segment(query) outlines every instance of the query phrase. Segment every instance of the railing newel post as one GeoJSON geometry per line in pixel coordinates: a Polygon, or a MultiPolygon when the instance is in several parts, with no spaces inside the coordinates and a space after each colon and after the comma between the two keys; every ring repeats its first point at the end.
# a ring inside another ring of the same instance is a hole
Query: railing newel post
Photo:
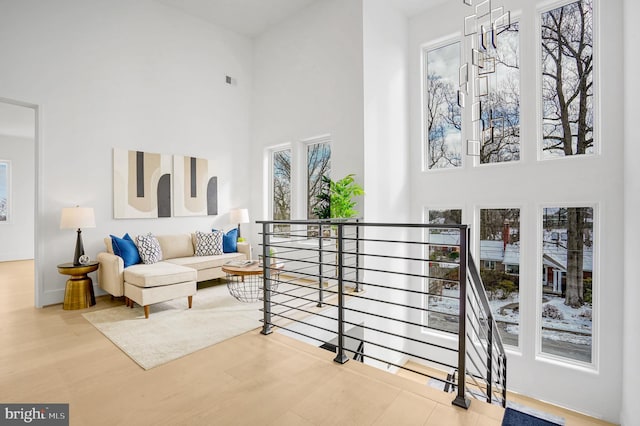
{"type": "Polygon", "coordinates": [[[323,226],[322,222],[319,222],[319,247],[318,258],[319,260],[318,265],[319,283],[318,300],[317,307],[323,307],[323,264],[324,260],[323,249],[323,226]]]}
{"type": "Polygon", "coordinates": [[[503,400],[502,402],[503,408],[506,408],[507,402],[507,359],[506,354],[502,354],[502,392],[503,400]]]}
{"type": "Polygon", "coordinates": [[[271,334],[272,331],[271,326],[271,270],[268,266],[270,259],[268,256],[269,252],[270,241],[269,224],[265,222],[263,225],[263,326],[261,334],[266,335],[271,334]]]}
{"type": "Polygon", "coordinates": [[[356,219],[356,247],[355,251],[356,255],[355,257],[356,267],[356,277],[355,282],[356,280],[355,292],[360,292],[360,267],[359,263],[360,257],[360,232],[359,219],[356,219]]]}
{"type": "Polygon", "coordinates": [[[460,227],[460,246],[459,269],[459,319],[458,342],[458,380],[457,395],[451,404],[467,409],[470,405],[471,401],[466,396],[466,388],[465,384],[466,376],[466,307],[467,297],[466,292],[467,270],[467,265],[469,253],[468,246],[470,235],[470,231],[467,226],[460,227]]]}
{"type": "Polygon", "coordinates": [[[489,313],[488,317],[487,346],[487,402],[492,404],[492,368],[493,338],[492,340],[493,332],[493,316],[489,313]]]}
{"type": "Polygon", "coordinates": [[[344,352],[344,293],[343,270],[343,242],[344,223],[337,223],[337,265],[338,269],[337,273],[338,279],[338,336],[337,354],[333,361],[343,364],[347,362],[348,358],[344,352]]]}

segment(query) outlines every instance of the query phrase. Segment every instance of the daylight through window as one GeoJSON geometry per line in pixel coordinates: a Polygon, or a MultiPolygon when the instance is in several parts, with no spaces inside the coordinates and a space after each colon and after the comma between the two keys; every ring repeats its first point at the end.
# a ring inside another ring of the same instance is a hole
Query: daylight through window
{"type": "Polygon", "coordinates": [[[519,335],[520,313],[519,305],[520,287],[519,275],[520,255],[520,209],[480,209],[480,273],[498,329],[504,344],[517,347],[519,343],[519,335]]]}
{"type": "MultiPolygon", "coordinates": [[[[460,234],[458,230],[452,230],[444,228],[429,228],[427,232],[428,252],[428,276],[426,285],[427,291],[427,313],[425,325],[432,329],[453,333],[458,333],[459,313],[459,267],[457,263],[459,259],[460,234]]],[[[458,209],[445,209],[441,210],[428,210],[428,224],[443,225],[461,224],[462,211],[458,209]]]]}
{"type": "Polygon", "coordinates": [[[307,219],[317,219],[318,216],[316,212],[319,202],[318,196],[321,192],[323,187],[322,176],[330,177],[331,165],[330,159],[331,157],[331,148],[327,141],[322,143],[315,143],[307,145],[307,219]]]}
{"type": "Polygon", "coordinates": [[[541,309],[542,317],[541,344],[542,352],[587,363],[592,362],[592,313],[594,288],[593,278],[594,274],[593,251],[595,244],[593,231],[594,227],[594,209],[590,207],[550,207],[543,209],[542,258],[542,290],[541,309]]]}
{"type": "Polygon", "coordinates": [[[460,62],[460,41],[444,46],[426,51],[425,70],[426,79],[425,83],[426,91],[425,98],[426,104],[425,108],[426,142],[426,161],[427,169],[453,168],[462,166],[461,109],[458,104],[457,95],[458,77],[460,62]]]}
{"type": "MultiPolygon", "coordinates": [[[[291,220],[291,149],[285,149],[272,152],[273,188],[273,201],[272,199],[273,209],[272,213],[274,220],[291,220]]],[[[278,232],[289,233],[289,225],[276,225],[273,231],[278,232]]]]}
{"type": "Polygon", "coordinates": [[[541,17],[542,29],[542,115],[543,122],[542,159],[546,159],[594,153],[593,74],[593,0],[581,0],[543,13],[541,17]]]}
{"type": "Polygon", "coordinates": [[[497,39],[497,48],[489,47],[488,53],[492,60],[485,63],[485,67],[479,70],[479,76],[488,76],[488,95],[481,104],[482,124],[484,131],[482,132],[483,142],[480,148],[480,164],[515,161],[520,159],[520,83],[519,40],[519,23],[512,23],[509,27],[503,30],[497,39]]]}

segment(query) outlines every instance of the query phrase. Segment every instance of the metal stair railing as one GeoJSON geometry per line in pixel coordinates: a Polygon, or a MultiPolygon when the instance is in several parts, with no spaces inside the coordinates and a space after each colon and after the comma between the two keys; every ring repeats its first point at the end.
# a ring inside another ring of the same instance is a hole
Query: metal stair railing
{"type": "Polygon", "coordinates": [[[309,220],[305,221],[257,221],[262,225],[263,295],[263,335],[271,334],[275,329],[321,347],[336,347],[334,361],[344,363],[353,358],[382,369],[403,369],[441,383],[444,389],[455,389],[456,395],[453,404],[465,408],[469,407],[471,397],[506,406],[506,354],[479,273],[469,249],[470,229],[465,225],[368,223],[355,220],[309,220]],[[432,295],[429,283],[433,280],[446,283],[449,288],[458,288],[458,295],[437,295],[457,310],[457,340],[446,336],[456,336],[425,326],[425,319],[432,313],[443,314],[429,304],[432,295]],[[457,236],[457,242],[437,243],[451,252],[458,251],[459,257],[431,258],[428,234],[441,231],[457,236]],[[407,359],[449,372],[445,377],[405,366],[407,359]]]}

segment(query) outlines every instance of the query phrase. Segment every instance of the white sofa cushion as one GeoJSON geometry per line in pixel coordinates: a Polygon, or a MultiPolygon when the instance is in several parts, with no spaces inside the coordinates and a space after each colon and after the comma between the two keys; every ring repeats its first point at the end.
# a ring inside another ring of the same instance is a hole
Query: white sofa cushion
{"type": "Polygon", "coordinates": [[[130,266],[124,270],[124,281],[139,287],[154,287],[174,284],[182,282],[195,281],[197,277],[197,272],[194,268],[187,267],[164,261],[153,264],[139,264],[130,266]]]}
{"type": "Polygon", "coordinates": [[[185,234],[169,235],[156,235],[162,249],[164,260],[173,258],[193,256],[194,254],[194,246],[190,234],[186,233],[185,234]]]}
{"type": "Polygon", "coordinates": [[[199,270],[220,267],[230,260],[239,259],[245,259],[245,255],[242,253],[229,253],[213,256],[199,256],[169,259],[166,262],[193,268],[199,270]]]}

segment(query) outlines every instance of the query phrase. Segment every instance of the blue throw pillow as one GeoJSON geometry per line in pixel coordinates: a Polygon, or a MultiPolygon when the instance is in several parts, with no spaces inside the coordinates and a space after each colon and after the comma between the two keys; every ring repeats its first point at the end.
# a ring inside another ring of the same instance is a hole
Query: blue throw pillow
{"type": "Polygon", "coordinates": [[[125,268],[132,265],[140,263],[140,258],[138,250],[132,238],[131,238],[127,232],[122,239],[110,234],[114,253],[123,259],[125,268]]]}
{"type": "MultiPolygon", "coordinates": [[[[237,246],[238,230],[239,229],[235,228],[223,234],[223,253],[233,253],[237,252],[237,246]]],[[[212,231],[216,231],[214,228],[212,231]]]]}

